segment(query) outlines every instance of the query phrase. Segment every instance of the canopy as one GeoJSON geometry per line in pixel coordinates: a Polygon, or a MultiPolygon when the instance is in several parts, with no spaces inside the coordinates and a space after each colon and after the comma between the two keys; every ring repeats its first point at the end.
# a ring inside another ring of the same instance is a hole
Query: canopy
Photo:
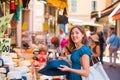
{"type": "Polygon", "coordinates": [[[54,6],[58,8],[63,9],[67,7],[67,0],[47,0],[47,2],[54,6]]]}
{"type": "Polygon", "coordinates": [[[83,25],[87,25],[97,27],[103,27],[103,25],[91,22],[84,22],[80,24],[83,25]]]}
{"type": "Polygon", "coordinates": [[[116,20],[120,19],[120,3],[113,11],[109,16],[110,21],[112,18],[112,20],[116,20]]]}
{"type": "Polygon", "coordinates": [[[74,25],[87,25],[97,27],[103,27],[103,25],[92,22],[88,21],[86,21],[78,19],[69,18],[68,20],[70,24],[71,23],[74,25]]]}
{"type": "Polygon", "coordinates": [[[91,18],[97,18],[97,20],[98,20],[105,17],[109,16],[111,13],[116,7],[116,5],[117,7],[120,2],[120,0],[116,0],[114,3],[107,7],[103,10],[101,12],[101,17],[98,18],[98,11],[92,12],[91,14],[91,18]]]}

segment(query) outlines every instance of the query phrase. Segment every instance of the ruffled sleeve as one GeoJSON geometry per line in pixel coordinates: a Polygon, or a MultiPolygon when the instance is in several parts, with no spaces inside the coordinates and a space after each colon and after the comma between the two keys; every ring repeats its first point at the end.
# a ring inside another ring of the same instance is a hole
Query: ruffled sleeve
{"type": "Polygon", "coordinates": [[[80,47],[80,57],[84,55],[84,54],[88,54],[86,55],[91,56],[91,51],[89,47],[85,45],[84,46],[83,45],[81,49],[80,47]]]}

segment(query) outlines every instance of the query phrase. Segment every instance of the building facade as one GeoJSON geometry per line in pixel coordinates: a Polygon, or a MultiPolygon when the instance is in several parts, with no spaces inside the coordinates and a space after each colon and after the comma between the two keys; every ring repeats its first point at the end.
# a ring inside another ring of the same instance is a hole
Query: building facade
{"type": "Polygon", "coordinates": [[[108,29],[115,29],[117,32],[118,28],[117,30],[118,26],[117,28],[117,22],[115,20],[111,21],[110,20],[108,16],[112,13],[115,8],[119,5],[120,1],[118,0],[106,0],[106,6],[100,13],[101,16],[98,16],[98,13],[94,12],[96,13],[91,13],[91,18],[96,20],[94,21],[97,23],[103,24],[102,25],[104,26],[104,30],[106,33],[110,30],[108,29]]]}

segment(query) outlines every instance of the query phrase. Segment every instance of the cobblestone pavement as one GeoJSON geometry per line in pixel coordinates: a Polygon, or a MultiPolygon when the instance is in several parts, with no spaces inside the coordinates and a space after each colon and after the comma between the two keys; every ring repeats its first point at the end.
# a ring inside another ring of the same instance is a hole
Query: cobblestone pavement
{"type": "Polygon", "coordinates": [[[116,68],[110,67],[109,66],[109,57],[104,57],[103,61],[104,59],[104,63],[103,66],[105,70],[110,78],[110,80],[120,80],[120,59],[117,59],[117,64],[116,68]]]}

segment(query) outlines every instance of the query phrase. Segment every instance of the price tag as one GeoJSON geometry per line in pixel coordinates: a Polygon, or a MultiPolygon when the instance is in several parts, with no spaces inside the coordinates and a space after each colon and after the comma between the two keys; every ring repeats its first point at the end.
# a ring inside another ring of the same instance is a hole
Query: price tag
{"type": "Polygon", "coordinates": [[[10,38],[0,38],[0,54],[6,54],[10,52],[10,38]]]}

